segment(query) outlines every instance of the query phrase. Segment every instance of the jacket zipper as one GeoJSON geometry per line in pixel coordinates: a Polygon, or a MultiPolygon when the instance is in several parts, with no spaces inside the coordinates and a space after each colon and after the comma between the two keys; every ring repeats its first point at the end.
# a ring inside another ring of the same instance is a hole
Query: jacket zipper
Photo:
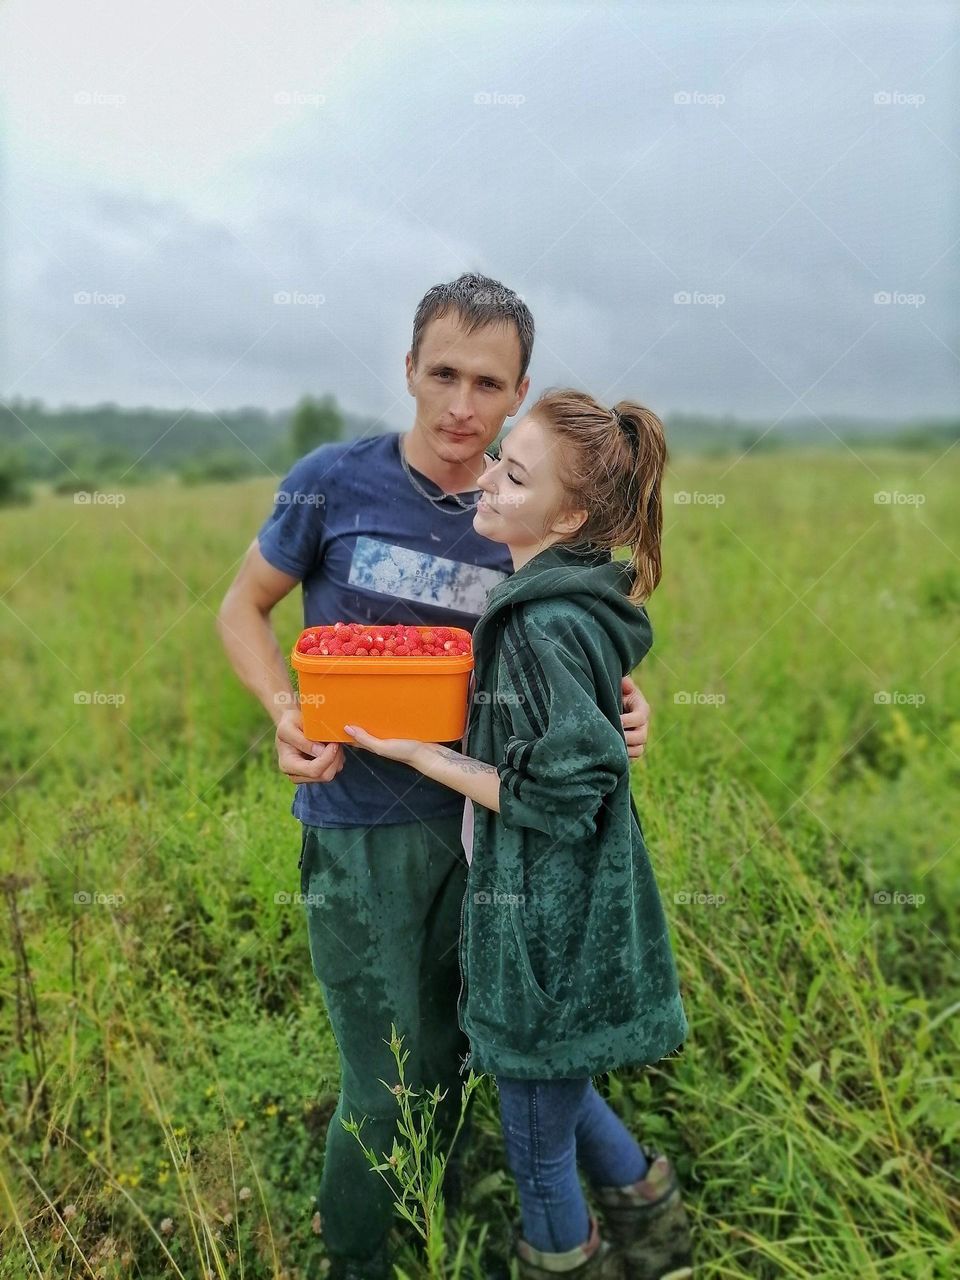
{"type": "MultiPolygon", "coordinates": [[[[463,960],[464,932],[464,920],[467,888],[466,886],[461,904],[460,923],[460,930],[458,940],[458,964],[461,980],[457,1003],[457,1012],[458,1024],[462,1032],[467,1036],[462,1017],[462,1003],[465,986],[465,976],[463,960]]],[[[468,1050],[458,1073],[462,1076],[467,1072],[473,1055],[472,1050],[468,1050]]],[[[467,882],[469,884],[469,868],[467,882]]]]}

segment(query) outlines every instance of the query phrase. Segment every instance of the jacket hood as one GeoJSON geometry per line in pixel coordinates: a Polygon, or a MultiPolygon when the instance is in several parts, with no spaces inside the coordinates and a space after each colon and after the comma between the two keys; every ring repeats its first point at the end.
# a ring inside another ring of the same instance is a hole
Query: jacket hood
{"type": "Polygon", "coordinates": [[[633,576],[631,564],[613,559],[611,551],[588,543],[552,545],[538,553],[513,574],[493,588],[487,597],[485,621],[501,610],[522,602],[550,599],[561,600],[588,613],[598,626],[606,630],[616,644],[624,671],[629,672],[644,658],[652,643],[652,627],[645,607],[632,604],[628,598],[633,576]]]}

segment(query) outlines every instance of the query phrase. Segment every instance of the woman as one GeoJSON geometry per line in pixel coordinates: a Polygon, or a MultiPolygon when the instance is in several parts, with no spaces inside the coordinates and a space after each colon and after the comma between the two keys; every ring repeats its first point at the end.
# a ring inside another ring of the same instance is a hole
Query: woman
{"type": "Polygon", "coordinates": [[[474,683],[463,753],[435,743],[374,738],[357,726],[345,726],[358,746],[404,762],[465,795],[464,843],[470,867],[460,948],[463,982],[459,1020],[472,1045],[466,1066],[494,1075],[498,1087],[506,1151],[519,1189],[523,1233],[517,1248],[521,1276],[625,1276],[635,1280],[675,1280],[692,1275],[689,1234],[675,1174],[667,1158],[635,1141],[592,1084],[592,1075],[622,1066],[654,1063],[680,1047],[688,1031],[665,916],[630,790],[628,757],[619,718],[621,681],[646,655],[653,637],[644,603],[661,579],[662,484],[666,453],[662,422],[646,408],[626,401],[609,410],[582,392],[559,389],[545,393],[507,437],[501,455],[478,481],[483,493],[474,520],[477,531],[509,546],[516,572],[492,591],[473,635],[474,683]],[[605,1238],[580,1189],[577,1164],[590,1182],[605,1238]],[[629,562],[612,559],[615,547],[629,548],[629,562]]]}

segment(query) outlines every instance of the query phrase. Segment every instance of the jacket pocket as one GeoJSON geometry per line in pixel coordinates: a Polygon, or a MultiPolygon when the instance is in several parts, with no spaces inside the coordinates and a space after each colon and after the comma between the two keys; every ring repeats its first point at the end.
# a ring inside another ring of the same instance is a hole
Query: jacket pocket
{"type": "Polygon", "coordinates": [[[518,905],[514,904],[510,906],[511,922],[519,960],[521,973],[529,991],[543,1009],[551,1013],[556,1013],[565,1008],[564,1002],[556,1000],[547,993],[537,980],[530,960],[522,916],[518,905]]]}

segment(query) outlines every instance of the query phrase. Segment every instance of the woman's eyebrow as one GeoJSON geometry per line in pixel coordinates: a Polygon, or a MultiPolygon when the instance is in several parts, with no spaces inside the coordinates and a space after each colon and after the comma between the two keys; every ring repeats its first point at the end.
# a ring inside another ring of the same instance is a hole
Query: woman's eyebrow
{"type": "Polygon", "coordinates": [[[530,474],[528,469],[523,463],[516,459],[501,452],[501,460],[506,462],[509,465],[517,466],[528,474],[530,474]]]}

